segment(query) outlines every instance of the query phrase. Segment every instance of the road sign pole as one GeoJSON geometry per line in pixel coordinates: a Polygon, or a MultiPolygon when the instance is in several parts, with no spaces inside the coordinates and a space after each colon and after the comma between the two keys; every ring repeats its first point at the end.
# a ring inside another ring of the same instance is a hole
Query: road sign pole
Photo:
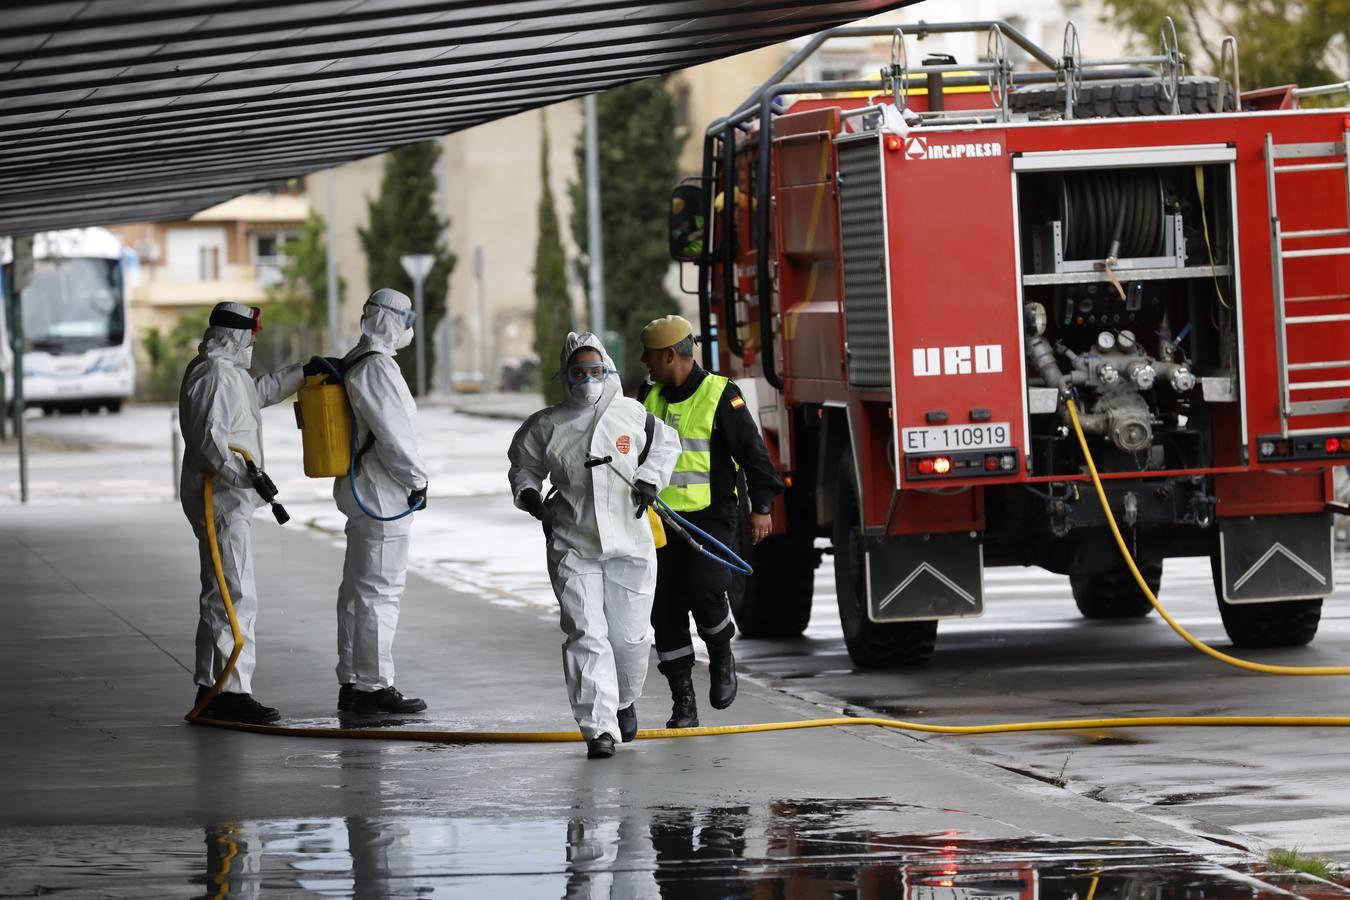
{"type": "Polygon", "coordinates": [[[426,396],[426,342],[433,338],[426,326],[426,321],[423,316],[423,285],[433,266],[436,257],[429,254],[412,254],[399,257],[401,264],[414,286],[413,308],[416,315],[415,357],[416,361],[416,393],[419,398],[426,396]]]}

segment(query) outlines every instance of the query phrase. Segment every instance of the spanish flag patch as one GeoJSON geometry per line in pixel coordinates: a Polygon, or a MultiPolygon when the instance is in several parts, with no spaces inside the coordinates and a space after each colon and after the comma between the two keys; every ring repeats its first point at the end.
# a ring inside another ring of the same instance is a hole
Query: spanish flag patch
{"type": "Polygon", "coordinates": [[[741,408],[745,406],[745,402],[742,396],[734,396],[730,401],[730,406],[733,408],[741,408]]]}

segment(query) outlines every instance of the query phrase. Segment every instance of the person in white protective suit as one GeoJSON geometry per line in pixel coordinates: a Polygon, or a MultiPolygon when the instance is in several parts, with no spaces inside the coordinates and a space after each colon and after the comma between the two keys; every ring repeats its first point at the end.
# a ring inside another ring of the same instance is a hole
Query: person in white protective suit
{"type": "Polygon", "coordinates": [[[622,396],[617,371],[598,338],[591,333],[570,333],[561,351],[564,400],[529,417],[517,432],[509,450],[509,480],[516,505],[545,523],[549,575],[560,606],[563,667],[572,709],[592,759],[612,757],[616,734],[627,743],[637,732],[636,700],[643,690],[650,649],[650,617],[656,573],[655,546],[645,509],[667,484],[681,450],[677,433],[631,399],[622,396]],[[540,495],[547,477],[555,491],[546,502],[540,495]],[[605,463],[587,467],[587,462],[607,459],[605,463]]]}
{"type": "Polygon", "coordinates": [[[360,342],[340,361],[346,393],[354,413],[358,454],[354,465],[355,497],[348,476],[335,478],[333,495],[338,507],[347,517],[344,572],[337,600],[337,630],[339,711],[369,714],[419,712],[426,709],[424,700],[404,696],[394,687],[395,671],[392,649],[405,585],[412,520],[409,510],[426,506],[428,473],[419,454],[415,424],[416,405],[394,356],[412,342],[414,315],[409,297],[390,288],[374,291],[363,306],[360,342]]]}
{"type": "Polygon", "coordinates": [[[217,582],[207,533],[203,490],[208,478],[212,480],[214,521],[222,569],[244,640],[243,650],[222,690],[200,714],[208,718],[263,724],[277,720],[278,710],[262,705],[251,696],[251,680],[256,664],[255,624],[258,607],[251,542],[251,516],[265,502],[257,487],[276,492],[264,471],[260,408],[279,402],[296,392],[303,382],[302,367],[297,363],[256,379],[249,374],[253,345],[261,325],[261,310],[225,301],[214,306],[197,355],[188,365],[179,391],[179,416],[185,447],[180,483],[181,505],[198,541],[201,588],[194,677],[198,703],[220,676],[235,646],[228,616],[217,582]],[[254,474],[231,445],[246,450],[258,469],[254,474]]]}

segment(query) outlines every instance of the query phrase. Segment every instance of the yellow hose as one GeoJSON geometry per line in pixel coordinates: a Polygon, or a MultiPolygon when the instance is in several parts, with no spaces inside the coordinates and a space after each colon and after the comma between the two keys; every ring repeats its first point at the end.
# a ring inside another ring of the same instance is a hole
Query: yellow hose
{"type": "MultiPolygon", "coordinates": [[[[636,734],[639,740],[686,738],[788,731],[819,728],[869,726],[931,734],[965,735],[1139,727],[1350,727],[1350,716],[1156,716],[1014,722],[962,726],[929,724],[874,717],[843,717],[678,729],[642,729],[636,734]]],[[[499,743],[569,743],[583,740],[577,731],[491,731],[393,730],[381,728],[329,728],[263,725],[223,721],[200,717],[201,709],[220,689],[233,670],[244,645],[221,564],[214,522],[212,486],[209,477],[204,487],[204,501],[210,550],[217,581],[231,624],[235,648],[222,673],[204,699],[186,717],[191,724],[276,736],[464,744],[499,743]]],[[[1103,505],[1129,566],[1154,605],[1178,632],[1196,647],[1245,667],[1257,665],[1220,654],[1192,637],[1170,618],[1141,578],[1119,534],[1086,445],[1073,404],[1069,401],[1070,411],[1103,505]]],[[[1301,668],[1265,666],[1263,670],[1294,669],[1274,674],[1315,674],[1301,668]]],[[[230,447],[248,460],[248,454],[238,447],[230,447]]],[[[1347,674],[1343,670],[1314,673],[1319,674],[1347,674]]]]}
{"type": "Polygon", "coordinates": [[[1087,463],[1096,492],[1117,545],[1126,564],[1141,589],[1152,605],[1171,628],[1194,648],[1219,661],[1238,668],[1266,674],[1293,676],[1315,676],[1350,675],[1350,666],[1290,666],[1259,663],[1235,657],[1213,648],[1196,638],[1177,622],[1160,603],[1138,568],[1118,527],[1093,459],[1090,453],[1074,401],[1069,399],[1067,405],[1075,432],[1087,463]]]}

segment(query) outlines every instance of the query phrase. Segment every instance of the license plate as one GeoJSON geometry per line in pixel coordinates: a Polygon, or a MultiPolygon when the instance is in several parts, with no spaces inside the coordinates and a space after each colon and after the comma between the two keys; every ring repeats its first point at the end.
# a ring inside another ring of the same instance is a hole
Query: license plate
{"type": "Polygon", "coordinates": [[[902,430],[903,452],[907,454],[965,450],[988,448],[1005,448],[1011,446],[1011,430],[1008,422],[935,427],[907,428],[902,430]]]}

